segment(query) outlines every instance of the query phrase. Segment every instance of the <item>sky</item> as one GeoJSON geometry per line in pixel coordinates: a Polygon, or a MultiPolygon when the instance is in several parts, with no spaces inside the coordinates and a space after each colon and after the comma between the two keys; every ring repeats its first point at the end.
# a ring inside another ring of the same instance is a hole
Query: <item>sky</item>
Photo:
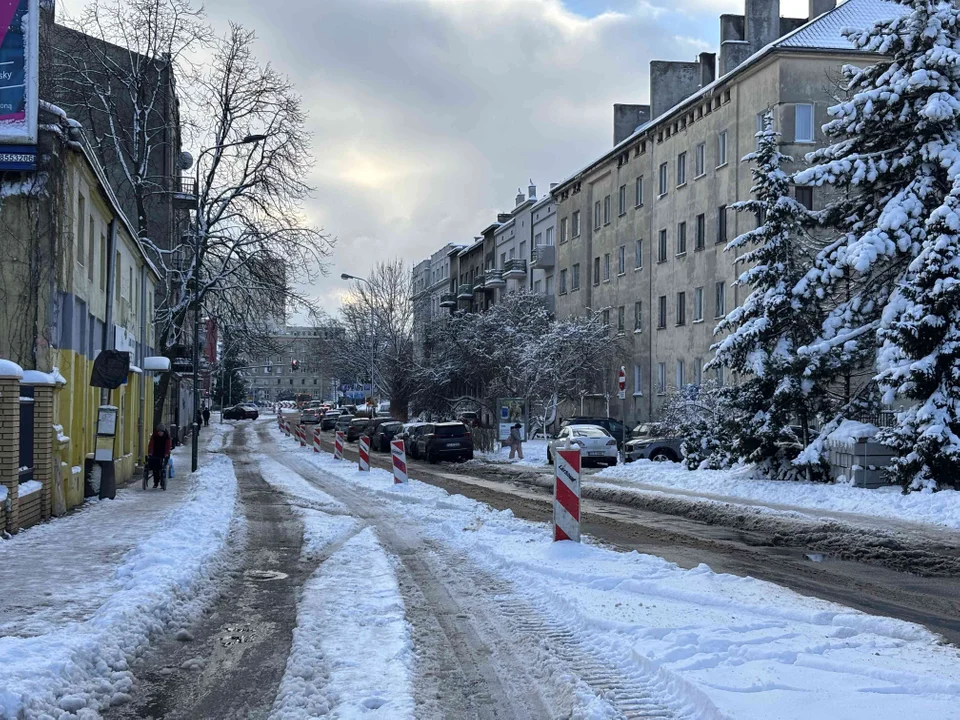
{"type": "MultiPolygon", "coordinates": [[[[366,275],[376,262],[399,257],[412,266],[448,242],[466,243],[514,204],[514,195],[532,179],[542,197],[552,183],[570,175],[612,146],[613,103],[647,103],[649,60],[694,60],[698,52],[717,52],[720,12],[743,13],[743,0],[282,0],[205,0],[208,17],[221,30],[232,20],[256,31],[258,56],[289,76],[305,100],[316,163],[310,182],[316,189],[306,208],[310,220],[338,239],[325,276],[306,291],[334,316],[348,287],[339,274],[366,275]]],[[[805,0],[781,0],[782,15],[805,16],[805,0]]],[[[85,0],[57,0],[58,12],[78,13],[85,0]]]]}

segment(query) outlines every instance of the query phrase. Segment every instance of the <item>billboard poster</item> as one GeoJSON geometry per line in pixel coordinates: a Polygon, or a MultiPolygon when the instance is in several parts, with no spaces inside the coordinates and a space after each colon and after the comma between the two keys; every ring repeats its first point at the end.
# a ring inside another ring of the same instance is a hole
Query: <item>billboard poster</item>
{"type": "Polygon", "coordinates": [[[522,398],[503,398],[498,400],[498,440],[503,441],[508,439],[511,427],[519,422],[521,426],[520,430],[522,439],[526,441],[526,401],[522,398]]]}
{"type": "Polygon", "coordinates": [[[11,144],[34,144],[36,140],[37,108],[37,71],[39,0],[0,0],[0,143],[11,144]]]}

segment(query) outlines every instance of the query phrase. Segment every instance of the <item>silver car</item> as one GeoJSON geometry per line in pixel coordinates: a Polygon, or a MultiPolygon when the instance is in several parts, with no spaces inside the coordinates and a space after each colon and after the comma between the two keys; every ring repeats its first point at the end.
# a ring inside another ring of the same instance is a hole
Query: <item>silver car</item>
{"type": "Polygon", "coordinates": [[[617,442],[609,432],[600,426],[590,425],[570,425],[561,429],[558,435],[548,444],[547,457],[549,462],[553,462],[555,449],[564,449],[568,441],[573,446],[579,447],[583,465],[593,464],[613,466],[617,464],[618,456],[617,442]]]}
{"type": "Polygon", "coordinates": [[[682,442],[681,438],[665,436],[655,423],[647,423],[636,426],[631,434],[631,438],[627,442],[625,448],[625,462],[631,462],[641,459],[648,459],[656,461],[669,461],[678,462],[682,456],[680,448],[682,442]]]}

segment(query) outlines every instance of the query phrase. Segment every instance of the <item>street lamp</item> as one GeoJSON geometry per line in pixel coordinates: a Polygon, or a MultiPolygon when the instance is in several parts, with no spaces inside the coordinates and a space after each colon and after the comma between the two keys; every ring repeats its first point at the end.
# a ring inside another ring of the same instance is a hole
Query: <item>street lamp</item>
{"type": "MultiPolygon", "coordinates": [[[[374,394],[375,352],[375,339],[374,335],[375,317],[375,311],[372,293],[370,300],[371,316],[371,347],[370,362],[371,384],[371,419],[375,413],[374,399],[374,394]]],[[[367,279],[351,275],[346,273],[341,273],[341,279],[346,281],[351,280],[365,283],[372,289],[372,283],[367,279]]]]}
{"type": "Polygon", "coordinates": [[[195,185],[194,190],[196,195],[195,216],[193,285],[194,303],[193,371],[193,439],[191,455],[191,472],[196,472],[198,465],[198,439],[199,429],[198,414],[200,409],[199,364],[200,294],[199,296],[201,252],[200,220],[201,204],[200,181],[200,161],[204,155],[210,152],[246,144],[252,144],[265,140],[268,136],[261,134],[246,135],[241,141],[212,146],[201,151],[198,156],[195,163],[195,185]]]}

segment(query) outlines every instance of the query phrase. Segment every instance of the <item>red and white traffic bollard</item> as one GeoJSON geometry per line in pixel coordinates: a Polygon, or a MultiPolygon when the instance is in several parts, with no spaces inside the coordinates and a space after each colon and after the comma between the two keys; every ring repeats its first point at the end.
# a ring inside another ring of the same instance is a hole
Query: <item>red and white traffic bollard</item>
{"type": "Polygon", "coordinates": [[[334,459],[339,460],[343,459],[343,452],[345,439],[343,431],[337,431],[335,436],[334,453],[334,459]]]}
{"type": "Polygon", "coordinates": [[[359,439],[359,450],[358,467],[359,471],[369,471],[370,467],[369,456],[369,439],[365,436],[361,436],[359,439]]]}
{"type": "Polygon", "coordinates": [[[554,541],[569,540],[580,543],[581,464],[581,453],[579,449],[559,449],[554,451],[555,461],[554,525],[554,541]]]}
{"type": "Polygon", "coordinates": [[[313,446],[314,452],[319,453],[320,451],[321,440],[320,435],[320,428],[318,427],[314,429],[313,436],[313,446]]]}
{"type": "Polygon", "coordinates": [[[306,440],[304,427],[302,425],[298,425],[298,438],[300,442],[301,447],[306,447],[306,440]]]}
{"type": "Polygon", "coordinates": [[[404,439],[396,439],[391,441],[391,448],[394,480],[395,484],[402,484],[408,481],[404,439]]]}

